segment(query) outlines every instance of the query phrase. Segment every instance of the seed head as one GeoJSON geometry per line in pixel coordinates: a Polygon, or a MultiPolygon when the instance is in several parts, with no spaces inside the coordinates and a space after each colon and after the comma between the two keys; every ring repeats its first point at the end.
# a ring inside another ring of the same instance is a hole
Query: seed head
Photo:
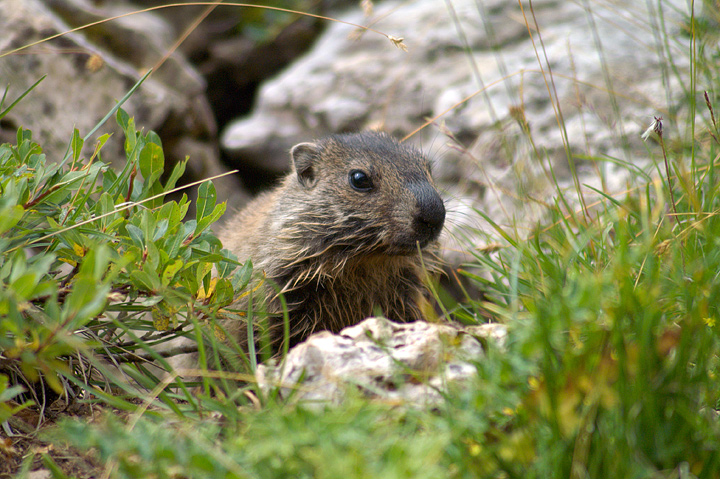
{"type": "Polygon", "coordinates": [[[649,138],[652,133],[656,134],[662,138],[662,131],[663,133],[662,123],[663,117],[653,117],[654,119],[650,126],[649,126],[641,136],[642,140],[645,141],[649,138]]]}

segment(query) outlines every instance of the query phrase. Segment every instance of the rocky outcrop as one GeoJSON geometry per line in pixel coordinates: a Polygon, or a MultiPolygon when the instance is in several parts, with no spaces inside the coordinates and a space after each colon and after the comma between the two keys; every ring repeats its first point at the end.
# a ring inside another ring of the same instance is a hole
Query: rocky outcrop
{"type": "MultiPolygon", "coordinates": [[[[682,34],[686,4],[675,0],[660,3],[636,2],[615,3],[536,0],[531,4],[493,0],[456,0],[445,2],[422,0],[410,3],[389,1],[376,4],[376,14],[367,18],[359,8],[338,16],[343,21],[366,25],[392,36],[403,37],[409,53],[396,49],[385,36],[370,31],[358,32],[344,23],[332,23],[311,51],[262,87],[253,113],[231,124],[222,132],[222,146],[239,160],[277,172],[287,167],[287,150],[295,143],[330,133],[378,127],[403,138],[432,118],[434,123],[410,138],[437,158],[436,174],[447,192],[450,230],[447,253],[464,248],[455,242],[469,235],[474,246],[497,240],[493,230],[474,212],[479,209],[500,224],[521,230],[539,218],[557,195],[555,180],[562,188],[573,185],[570,163],[578,170],[579,183],[612,190],[624,185],[622,169],[615,166],[616,161],[640,162],[650,156],[639,136],[655,115],[663,115],[676,127],[688,69],[688,38],[682,34]],[[667,70],[670,62],[676,65],[677,71],[667,70]]],[[[577,204],[577,194],[568,194],[568,202],[577,204]]],[[[590,197],[595,192],[583,186],[583,192],[590,197]]]]}
{"type": "Polygon", "coordinates": [[[291,350],[281,366],[259,365],[257,376],[259,384],[266,392],[273,388],[279,388],[281,395],[306,403],[336,403],[342,401],[350,390],[360,391],[363,395],[423,406],[437,405],[449,388],[459,386],[477,376],[475,364],[484,357],[483,343],[492,343],[493,347],[503,347],[507,332],[505,325],[493,324],[463,328],[442,324],[422,322],[399,324],[383,318],[370,318],[335,335],[328,332],[318,333],[291,350]]]}
{"type": "MultiPolygon", "coordinates": [[[[31,129],[50,160],[60,161],[65,153],[74,127],[86,135],[149,69],[155,66],[175,41],[175,34],[168,23],[151,13],[125,17],[74,33],[7,55],[0,59],[0,77],[8,88],[6,105],[41,77],[47,75],[44,81],[0,122],[0,141],[13,141],[19,125],[31,129]]],[[[123,106],[136,120],[136,124],[143,129],[157,131],[163,140],[166,160],[171,165],[190,155],[187,180],[206,178],[225,171],[219,160],[215,122],[205,95],[206,84],[203,79],[181,55],[173,54],[154,72],[123,106]]],[[[4,0],[0,5],[0,51],[7,52],[85,24],[133,11],[138,9],[125,3],[105,2],[100,5],[84,0],[4,0]]],[[[123,164],[125,156],[122,150],[122,134],[112,118],[99,131],[96,136],[113,131],[113,137],[104,150],[103,160],[123,164]]],[[[237,192],[237,181],[227,178],[216,182],[222,198],[232,198],[237,192]]],[[[91,138],[88,151],[93,147],[91,138]]]]}

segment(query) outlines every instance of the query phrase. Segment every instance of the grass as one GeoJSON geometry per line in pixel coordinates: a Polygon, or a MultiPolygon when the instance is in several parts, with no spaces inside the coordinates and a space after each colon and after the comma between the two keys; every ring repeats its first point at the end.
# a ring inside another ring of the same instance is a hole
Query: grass
{"type": "MultiPolygon", "coordinates": [[[[53,445],[69,444],[95,466],[95,477],[308,477],[389,478],[720,477],[720,335],[720,207],[717,49],[703,43],[702,23],[691,17],[693,81],[687,92],[688,136],[672,140],[657,126],[647,145],[653,163],[646,168],[618,160],[630,177],[628,190],[620,195],[584,188],[576,178],[569,192],[555,182],[559,196],[542,223],[523,236],[485,216],[506,244],[489,255],[480,251],[461,273],[484,292],[482,298],[467,297],[452,312],[463,323],[487,315],[509,326],[508,343],[502,350],[490,343],[472,384],[449,390],[442,405],[430,411],[351,395],[342,405],[323,408],[292,404],[233,380],[248,378],[244,364],[230,364],[225,375],[201,371],[200,390],[171,377],[165,380],[145,360],[166,361],[154,347],[184,333],[177,326],[211,322],[247,284],[249,272],[220,247],[208,227],[223,213],[210,183],[203,184],[195,218],[184,218],[188,201],[162,203],[159,198],[174,187],[179,170],[162,183],[162,145],[157,135],[140,133],[121,109],[114,115],[125,131],[128,167],[120,173],[109,170],[98,153],[88,161],[80,157],[81,134],[73,135],[65,165],[47,166],[29,130],[19,131],[17,144],[0,146],[2,198],[0,219],[0,332],[0,419],[17,426],[14,416],[67,394],[91,404],[94,421],[68,419],[40,436],[53,445]],[[211,268],[219,270],[219,279],[213,283],[211,268]],[[31,245],[36,255],[19,254],[31,245]],[[127,200],[130,216],[120,206],[127,200]]],[[[202,365],[233,360],[233,352],[222,357],[221,333],[212,331],[200,338],[202,365]]],[[[73,475],[57,454],[39,452],[54,477],[73,475]]],[[[20,476],[26,475],[34,457],[28,457],[20,476]]],[[[577,157],[568,145],[568,159],[577,157]]]]}

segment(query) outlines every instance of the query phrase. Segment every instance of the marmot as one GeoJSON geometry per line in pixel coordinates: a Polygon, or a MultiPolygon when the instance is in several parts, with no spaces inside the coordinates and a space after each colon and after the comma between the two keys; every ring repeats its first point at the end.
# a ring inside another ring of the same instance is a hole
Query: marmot
{"type": "MultiPolygon", "coordinates": [[[[278,351],[283,339],[282,305],[277,290],[284,295],[289,313],[291,347],[312,333],[323,330],[335,332],[380,312],[393,321],[408,322],[424,318],[424,307],[430,304],[424,280],[428,270],[433,270],[433,251],[445,220],[445,206],[432,180],[430,160],[416,149],[400,143],[385,133],[365,132],[332,136],[309,143],[301,143],[291,149],[292,170],[277,187],[258,196],[226,224],[219,236],[224,245],[242,261],[251,258],[257,277],[264,276],[264,284],[254,295],[256,307],[264,295],[264,311],[269,313],[270,338],[274,352],[278,351]]],[[[238,334],[241,343],[246,343],[247,325],[235,325],[232,329],[238,334]]],[[[236,307],[247,307],[246,301],[236,307]]]]}

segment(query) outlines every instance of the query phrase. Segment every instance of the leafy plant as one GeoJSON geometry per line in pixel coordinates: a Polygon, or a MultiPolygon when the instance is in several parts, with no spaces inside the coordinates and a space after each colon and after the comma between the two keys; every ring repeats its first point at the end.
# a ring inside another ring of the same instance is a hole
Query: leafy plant
{"type": "MultiPolygon", "coordinates": [[[[117,174],[101,161],[102,136],[89,159],[82,158],[83,139],[75,131],[65,161],[49,166],[28,130],[19,130],[16,145],[0,146],[0,322],[0,422],[43,398],[31,389],[42,380],[55,391],[102,403],[107,412],[95,422],[67,420],[48,439],[68,442],[102,460],[105,477],[489,477],[720,477],[719,364],[720,183],[716,175],[720,149],[714,91],[696,92],[694,82],[686,90],[690,124],[699,126],[669,151],[662,136],[648,151],[655,161],[647,168],[621,161],[633,178],[626,194],[613,196],[600,191],[596,206],[585,204],[578,180],[568,195],[555,183],[561,197],[530,236],[525,239],[484,217],[507,243],[490,254],[479,251],[463,273],[483,290],[483,298],[469,297],[452,312],[465,323],[487,315],[510,326],[506,348],[488,344],[473,384],[443,392],[446,400],[432,411],[352,395],[341,405],[286,404],[271,392],[264,396],[232,381],[252,377],[200,369],[203,387],[191,395],[185,382],[160,373],[171,368],[161,350],[172,339],[191,334],[198,342],[199,365],[240,363],[215,319],[229,314],[226,308],[246,286],[252,266],[239,267],[208,229],[223,212],[211,183],[201,185],[195,218],[187,218],[188,199],[162,203],[185,167],[181,163],[166,175],[161,142],[155,134],[137,131],[132,119],[119,109],[115,116],[125,132],[126,167],[117,174]],[[579,214],[570,208],[572,195],[584,206],[579,214]],[[696,111],[696,99],[704,97],[707,113],[696,111]],[[219,378],[223,387],[213,387],[212,378],[219,378]]],[[[718,75],[714,49],[693,57],[693,68],[714,89],[718,75]]],[[[44,459],[56,477],[65,477],[49,456],[44,459]]]]}
{"type": "MultiPolygon", "coordinates": [[[[136,381],[137,390],[128,384],[120,384],[128,393],[136,395],[160,382],[146,367],[153,360],[167,371],[172,368],[152,346],[188,334],[187,327],[212,322],[249,280],[249,265],[241,269],[209,229],[224,212],[226,204],[217,202],[214,186],[209,180],[200,184],[194,219],[186,219],[190,204],[185,194],[179,201],[162,202],[184,172],[186,161],[176,165],[166,177],[161,141],[155,133],[138,131],[132,118],[119,108],[115,117],[125,133],[126,166],[118,174],[102,161],[102,148],[109,136],[101,135],[88,159],[83,156],[84,140],[75,129],[64,161],[50,164],[29,130],[19,128],[16,145],[0,145],[0,312],[0,349],[4,358],[0,371],[0,421],[29,404],[30,391],[40,378],[56,395],[67,394],[70,382],[82,389],[73,395],[89,398],[100,393],[99,385],[124,383],[100,359],[123,365],[123,372],[136,381]],[[104,380],[95,379],[82,368],[95,368],[104,380]],[[79,353],[80,362],[70,359],[79,353]],[[9,386],[10,371],[15,383],[9,386]]],[[[117,397],[112,404],[132,409],[136,407],[117,397]]],[[[208,328],[200,327],[191,335],[192,339],[208,328]]]]}

